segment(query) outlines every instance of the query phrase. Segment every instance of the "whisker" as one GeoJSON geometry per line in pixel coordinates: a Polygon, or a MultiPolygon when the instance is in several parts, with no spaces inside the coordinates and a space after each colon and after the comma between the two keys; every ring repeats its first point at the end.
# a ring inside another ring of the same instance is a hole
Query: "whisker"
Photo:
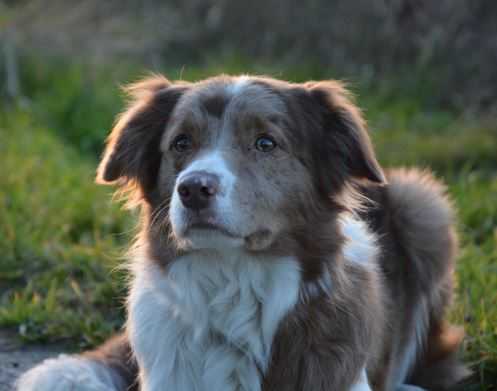
{"type": "Polygon", "coordinates": [[[152,219],[151,220],[150,225],[153,226],[157,223],[157,221],[161,215],[167,208],[169,204],[170,200],[170,197],[166,197],[154,210],[151,214],[152,219]]]}

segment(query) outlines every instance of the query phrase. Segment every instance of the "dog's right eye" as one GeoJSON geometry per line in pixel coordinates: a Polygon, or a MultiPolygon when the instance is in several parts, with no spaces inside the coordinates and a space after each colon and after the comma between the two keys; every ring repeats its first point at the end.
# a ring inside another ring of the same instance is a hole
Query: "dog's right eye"
{"type": "Polygon", "coordinates": [[[267,136],[262,136],[258,138],[255,142],[255,148],[261,152],[269,152],[276,148],[277,145],[275,140],[271,137],[266,135],[267,136]]]}
{"type": "Polygon", "coordinates": [[[172,148],[178,152],[183,153],[188,151],[191,150],[192,146],[192,141],[190,137],[186,135],[180,135],[176,137],[171,145],[171,149],[172,148]]]}

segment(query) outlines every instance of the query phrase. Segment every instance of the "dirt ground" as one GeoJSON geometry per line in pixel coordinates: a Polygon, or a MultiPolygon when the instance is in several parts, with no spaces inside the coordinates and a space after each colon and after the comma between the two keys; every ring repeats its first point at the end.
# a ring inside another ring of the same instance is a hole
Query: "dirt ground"
{"type": "Polygon", "coordinates": [[[34,346],[24,347],[17,342],[15,338],[11,333],[0,330],[0,391],[8,391],[13,390],[13,384],[19,375],[39,362],[46,358],[56,356],[63,351],[61,347],[34,346]]]}

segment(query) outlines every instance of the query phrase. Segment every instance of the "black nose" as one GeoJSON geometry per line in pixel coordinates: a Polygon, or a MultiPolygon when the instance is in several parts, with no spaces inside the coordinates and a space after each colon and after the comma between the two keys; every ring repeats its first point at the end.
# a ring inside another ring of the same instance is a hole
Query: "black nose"
{"type": "Polygon", "coordinates": [[[207,208],[218,192],[219,188],[219,178],[215,175],[204,172],[199,171],[195,172],[192,172],[182,179],[178,186],[177,190],[183,205],[187,208],[197,210],[207,208]]]}

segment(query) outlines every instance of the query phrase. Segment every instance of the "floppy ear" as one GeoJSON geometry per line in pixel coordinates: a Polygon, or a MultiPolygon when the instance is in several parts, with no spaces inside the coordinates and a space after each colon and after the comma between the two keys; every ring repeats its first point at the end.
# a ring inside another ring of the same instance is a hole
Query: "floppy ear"
{"type": "Polygon", "coordinates": [[[373,182],[382,183],[386,182],[383,171],[376,158],[373,147],[360,111],[352,102],[351,96],[341,83],[334,81],[325,81],[321,82],[309,82],[304,85],[318,103],[321,109],[326,140],[324,148],[327,148],[328,154],[336,153],[350,175],[359,178],[366,178],[373,182]]]}
{"type": "Polygon", "coordinates": [[[145,188],[152,186],[156,179],[161,159],[159,147],[161,137],[174,106],[188,86],[184,84],[173,84],[164,77],[160,76],[153,76],[124,88],[130,98],[130,102],[127,109],[119,116],[106,142],[106,147],[97,171],[97,183],[107,184],[112,183],[125,184],[134,180],[145,188]]]}

